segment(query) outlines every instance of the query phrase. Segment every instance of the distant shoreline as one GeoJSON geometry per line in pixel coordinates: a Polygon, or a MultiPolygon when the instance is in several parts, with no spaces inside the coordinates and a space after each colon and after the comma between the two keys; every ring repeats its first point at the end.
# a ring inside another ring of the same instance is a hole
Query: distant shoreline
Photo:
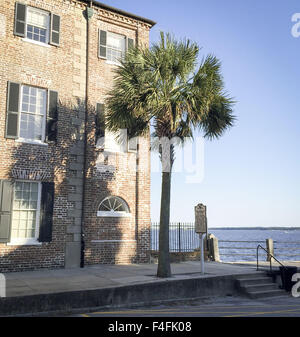
{"type": "Polygon", "coordinates": [[[207,228],[210,230],[300,230],[300,227],[213,227],[211,228],[207,228]]]}

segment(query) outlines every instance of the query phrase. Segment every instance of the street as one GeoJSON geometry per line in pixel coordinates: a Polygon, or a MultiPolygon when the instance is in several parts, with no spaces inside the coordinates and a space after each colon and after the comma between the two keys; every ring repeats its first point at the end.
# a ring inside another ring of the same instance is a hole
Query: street
{"type": "Polygon", "coordinates": [[[215,298],[183,302],[175,302],[175,303],[149,307],[127,308],[106,310],[88,313],[81,313],[72,316],[81,317],[167,317],[300,317],[300,298],[294,298],[289,295],[286,297],[281,297],[269,299],[253,300],[237,297],[215,298]]]}

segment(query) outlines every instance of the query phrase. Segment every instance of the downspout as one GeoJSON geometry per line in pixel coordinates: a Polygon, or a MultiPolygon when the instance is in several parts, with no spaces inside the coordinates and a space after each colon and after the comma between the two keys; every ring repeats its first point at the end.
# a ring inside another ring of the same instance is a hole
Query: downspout
{"type": "Polygon", "coordinates": [[[87,27],[86,50],[86,89],[85,110],[84,133],[84,139],[83,158],[84,156],[83,165],[83,176],[82,195],[82,199],[81,222],[81,251],[80,264],[80,268],[84,268],[85,264],[85,234],[84,230],[85,220],[84,216],[85,206],[85,195],[86,183],[87,161],[87,134],[88,130],[87,126],[88,122],[88,114],[89,92],[89,60],[90,38],[90,20],[93,15],[92,0],[89,0],[89,7],[87,7],[85,13],[85,17],[87,21],[87,27]]]}

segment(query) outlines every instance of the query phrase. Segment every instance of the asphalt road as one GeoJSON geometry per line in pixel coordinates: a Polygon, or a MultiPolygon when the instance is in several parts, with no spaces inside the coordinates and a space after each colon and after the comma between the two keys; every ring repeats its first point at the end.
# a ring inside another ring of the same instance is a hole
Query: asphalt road
{"type": "Polygon", "coordinates": [[[91,313],[87,312],[71,316],[82,317],[109,317],[113,318],[118,317],[200,317],[300,317],[300,298],[294,298],[290,296],[259,300],[250,300],[243,298],[234,297],[224,298],[218,298],[194,301],[190,301],[150,307],[141,307],[133,309],[127,308],[112,310],[105,310],[91,313]]]}

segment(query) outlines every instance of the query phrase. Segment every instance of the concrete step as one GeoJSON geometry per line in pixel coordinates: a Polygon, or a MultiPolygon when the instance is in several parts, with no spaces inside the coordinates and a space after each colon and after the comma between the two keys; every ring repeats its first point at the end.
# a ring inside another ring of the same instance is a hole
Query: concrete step
{"type": "Polygon", "coordinates": [[[265,277],[268,275],[266,274],[268,273],[264,272],[259,271],[261,272],[256,272],[249,274],[251,273],[247,274],[243,274],[237,275],[237,279],[241,279],[241,280],[245,279],[249,279],[265,277]]]}
{"type": "Polygon", "coordinates": [[[247,292],[265,291],[278,290],[279,288],[279,286],[275,283],[270,282],[270,283],[265,284],[247,285],[243,286],[244,290],[247,292]]]}
{"type": "Polygon", "coordinates": [[[247,294],[250,298],[255,299],[265,298],[274,297],[278,297],[287,296],[287,292],[283,290],[277,289],[279,290],[270,290],[256,291],[248,292],[247,294]]]}
{"type": "Polygon", "coordinates": [[[249,278],[242,278],[244,279],[238,278],[237,280],[241,287],[242,286],[264,284],[272,283],[272,279],[270,277],[264,276],[265,277],[261,276],[263,277],[249,278]]]}
{"type": "Polygon", "coordinates": [[[278,284],[273,282],[272,277],[268,276],[264,271],[259,273],[255,273],[250,275],[237,276],[236,280],[237,282],[237,286],[240,290],[242,294],[250,298],[254,299],[274,297],[278,297],[287,296],[287,292],[283,290],[279,289],[278,284]]]}

